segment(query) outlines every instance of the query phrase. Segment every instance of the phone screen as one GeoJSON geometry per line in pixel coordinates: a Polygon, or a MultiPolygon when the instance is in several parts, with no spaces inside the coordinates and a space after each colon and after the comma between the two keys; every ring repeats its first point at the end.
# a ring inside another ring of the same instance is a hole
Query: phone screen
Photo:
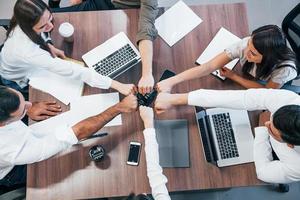
{"type": "Polygon", "coordinates": [[[128,162],[137,163],[138,163],[140,149],[141,145],[131,144],[130,145],[128,158],[128,162]]]}

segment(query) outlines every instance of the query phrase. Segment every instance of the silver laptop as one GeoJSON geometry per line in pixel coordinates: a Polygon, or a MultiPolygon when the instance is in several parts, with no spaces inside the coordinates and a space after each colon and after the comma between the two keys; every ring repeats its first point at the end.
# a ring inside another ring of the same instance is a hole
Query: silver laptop
{"type": "Polygon", "coordinates": [[[89,68],[93,68],[94,70],[102,75],[107,76],[111,78],[115,78],[124,72],[137,64],[140,60],[140,55],[138,51],[128,38],[124,32],[120,32],[100,45],[83,55],[82,58],[89,68]]]}
{"type": "Polygon", "coordinates": [[[252,134],[251,127],[247,111],[245,110],[237,110],[221,108],[204,109],[200,107],[196,107],[196,116],[199,128],[199,132],[202,140],[205,156],[207,161],[215,164],[219,167],[223,167],[228,166],[246,163],[253,162],[253,145],[254,139],[252,134]]]}

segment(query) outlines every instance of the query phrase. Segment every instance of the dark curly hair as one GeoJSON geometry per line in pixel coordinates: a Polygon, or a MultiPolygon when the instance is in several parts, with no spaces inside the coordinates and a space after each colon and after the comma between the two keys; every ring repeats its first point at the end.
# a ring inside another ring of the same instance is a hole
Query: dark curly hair
{"type": "Polygon", "coordinates": [[[278,129],[280,132],[282,140],[287,143],[294,145],[300,145],[300,106],[298,105],[286,105],[277,110],[273,115],[273,121],[274,127],[278,129]]]}
{"type": "Polygon", "coordinates": [[[11,116],[9,115],[14,112],[18,109],[20,105],[20,101],[19,97],[16,92],[13,91],[7,87],[3,86],[0,86],[0,123],[7,121],[11,116]]]}

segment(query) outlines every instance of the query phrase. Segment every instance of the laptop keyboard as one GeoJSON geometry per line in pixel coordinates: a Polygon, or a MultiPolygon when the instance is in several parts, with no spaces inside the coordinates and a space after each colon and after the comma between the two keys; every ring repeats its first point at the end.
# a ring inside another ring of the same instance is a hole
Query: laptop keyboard
{"type": "Polygon", "coordinates": [[[220,113],[222,114],[218,114],[212,115],[212,118],[215,129],[218,145],[220,150],[221,158],[224,159],[237,157],[239,156],[232,126],[229,113],[220,113]]]}
{"type": "Polygon", "coordinates": [[[104,76],[108,76],[119,71],[120,70],[124,68],[128,65],[131,65],[137,61],[135,58],[137,57],[137,55],[128,43],[126,45],[122,47],[118,50],[108,56],[94,65],[93,66],[95,70],[99,73],[104,76]],[[123,65],[128,64],[125,66],[123,65]]]}

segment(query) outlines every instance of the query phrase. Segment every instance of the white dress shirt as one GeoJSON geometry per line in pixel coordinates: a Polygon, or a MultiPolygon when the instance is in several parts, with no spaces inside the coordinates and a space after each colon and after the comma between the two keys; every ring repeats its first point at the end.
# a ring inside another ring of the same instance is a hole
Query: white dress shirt
{"type": "Polygon", "coordinates": [[[143,131],[144,135],[145,143],[146,165],[147,163],[147,174],[152,191],[152,195],[155,200],[168,200],[172,199],[170,197],[166,186],[167,180],[166,176],[164,176],[162,172],[162,168],[159,164],[159,160],[158,143],[157,144],[155,129],[151,128],[148,128],[143,131]]]}
{"type": "MultiPolygon", "coordinates": [[[[249,110],[261,110],[265,109],[270,111],[272,114],[281,107],[287,105],[300,105],[300,96],[292,92],[285,90],[263,89],[235,90],[208,90],[200,89],[189,93],[188,98],[188,104],[206,107],[218,107],[249,110]]],[[[295,181],[300,181],[300,146],[296,146],[293,148],[288,147],[286,143],[280,143],[268,134],[267,128],[263,126],[255,128],[254,151],[254,160],[258,178],[265,182],[278,183],[287,183],[295,181]],[[272,149],[278,155],[279,160],[273,160],[272,149]]]]}
{"type": "Polygon", "coordinates": [[[19,26],[16,26],[7,39],[4,44],[3,48],[1,52],[0,65],[0,75],[5,79],[15,81],[22,89],[28,85],[28,80],[33,71],[40,69],[47,70],[56,73],[60,75],[79,80],[81,80],[93,87],[108,89],[111,85],[112,80],[108,77],[103,76],[99,74],[92,69],[84,67],[80,65],[70,61],[63,60],[57,57],[53,58],[50,53],[42,49],[36,44],[23,32],[19,26]]]}
{"type": "Polygon", "coordinates": [[[73,131],[70,127],[65,126],[57,127],[54,132],[48,133],[39,133],[35,132],[27,126],[21,121],[17,121],[4,126],[0,128],[0,179],[4,178],[12,169],[15,165],[19,165],[28,164],[44,160],[69,147],[78,142],[78,140],[73,131]]]}

